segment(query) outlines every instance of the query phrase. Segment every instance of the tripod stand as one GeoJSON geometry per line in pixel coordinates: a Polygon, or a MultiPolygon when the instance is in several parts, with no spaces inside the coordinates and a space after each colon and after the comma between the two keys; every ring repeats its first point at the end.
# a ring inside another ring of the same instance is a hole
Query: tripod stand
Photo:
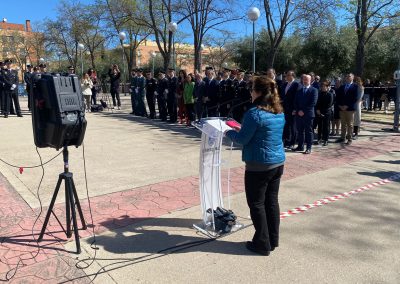
{"type": "Polygon", "coordinates": [[[78,229],[77,222],[75,206],[77,208],[82,225],[83,230],[87,229],[87,227],[83,215],[79,200],[74,183],[73,178],[73,174],[69,172],[68,153],[68,147],[64,146],[63,150],[64,172],[60,174],[49,208],[47,212],[46,216],[38,241],[42,241],[45,230],[48,224],[51,213],[52,213],[62,228],[67,237],[69,238],[72,236],[71,227],[71,216],[72,218],[72,226],[74,233],[77,251],[78,255],[81,251],[78,229]],[[53,209],[62,181],[66,182],[65,183],[65,192],[66,214],[66,231],[53,211],[53,209]]]}

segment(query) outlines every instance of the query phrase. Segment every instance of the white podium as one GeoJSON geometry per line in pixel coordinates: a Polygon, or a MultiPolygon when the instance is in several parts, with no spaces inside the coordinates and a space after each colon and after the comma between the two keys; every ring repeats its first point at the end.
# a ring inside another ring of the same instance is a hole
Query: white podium
{"type": "MultiPolygon", "coordinates": [[[[219,233],[215,231],[215,226],[213,210],[219,207],[224,208],[221,181],[221,165],[222,161],[221,156],[222,140],[223,142],[224,131],[232,129],[232,128],[225,124],[226,120],[225,118],[214,117],[216,118],[206,118],[191,124],[202,132],[200,152],[199,177],[199,184],[201,203],[202,215],[203,223],[193,225],[196,229],[208,235],[211,233],[214,235],[219,233]]],[[[228,200],[229,198],[230,190],[229,173],[228,176],[228,200]]]]}

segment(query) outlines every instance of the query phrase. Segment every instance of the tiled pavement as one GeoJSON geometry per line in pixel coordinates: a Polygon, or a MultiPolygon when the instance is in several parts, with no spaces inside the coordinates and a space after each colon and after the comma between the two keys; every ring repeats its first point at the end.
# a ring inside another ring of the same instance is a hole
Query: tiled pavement
{"type": "MultiPolygon", "coordinates": [[[[11,282],[16,283],[30,283],[45,282],[54,283],[76,278],[85,275],[81,270],[75,268],[75,262],[72,255],[64,250],[63,243],[67,241],[53,217],[46,231],[53,232],[45,237],[39,249],[32,235],[32,227],[39,209],[32,210],[28,205],[10,186],[4,179],[0,179],[0,234],[1,238],[0,253],[0,267],[1,279],[8,279],[15,271],[6,272],[18,266],[18,270],[11,282]]],[[[126,226],[147,218],[157,217],[173,211],[192,207],[199,204],[198,177],[189,177],[150,185],[134,189],[91,198],[91,203],[96,234],[112,229],[126,226]]],[[[283,180],[287,180],[380,155],[399,149],[400,139],[399,134],[389,136],[373,137],[355,142],[351,147],[343,147],[336,145],[327,149],[316,151],[311,155],[293,155],[289,156],[285,165],[283,180]]],[[[231,193],[243,192],[243,167],[232,169],[231,182],[231,193]]],[[[81,203],[87,223],[90,222],[88,203],[83,199],[81,203]]],[[[62,205],[58,205],[55,210],[60,220],[64,220],[64,209],[62,205]]],[[[81,237],[91,236],[91,225],[88,230],[79,232],[81,237]]],[[[35,227],[34,232],[36,239],[42,224],[39,220],[35,227]]],[[[383,125],[369,124],[368,127],[380,129],[383,125]]],[[[78,283],[90,282],[88,278],[81,278],[78,283]]],[[[42,217],[48,208],[43,208],[42,217]]],[[[84,198],[81,190],[80,197],[84,198]]]]}

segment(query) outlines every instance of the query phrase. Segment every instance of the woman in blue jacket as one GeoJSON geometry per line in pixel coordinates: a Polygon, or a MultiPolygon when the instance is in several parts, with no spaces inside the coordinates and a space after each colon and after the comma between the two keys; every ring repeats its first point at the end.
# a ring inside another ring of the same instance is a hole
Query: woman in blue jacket
{"type": "Polygon", "coordinates": [[[242,126],[226,132],[226,136],[235,142],[243,145],[242,158],[246,165],[245,176],[245,189],[247,202],[250,209],[250,213],[255,229],[255,233],[252,240],[246,243],[246,247],[250,250],[262,255],[268,255],[278,246],[279,242],[280,208],[279,210],[278,196],[280,181],[284,168],[285,154],[282,139],[283,130],[285,122],[283,111],[277,89],[275,81],[266,77],[256,77],[253,82],[251,93],[252,101],[254,106],[247,111],[244,117],[242,126]]]}

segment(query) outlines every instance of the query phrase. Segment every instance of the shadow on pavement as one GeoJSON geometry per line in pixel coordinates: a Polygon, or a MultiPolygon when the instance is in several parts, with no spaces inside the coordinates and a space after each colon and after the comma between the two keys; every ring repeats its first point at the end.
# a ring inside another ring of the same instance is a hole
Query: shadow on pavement
{"type": "Polygon", "coordinates": [[[400,160],[392,160],[388,161],[382,160],[374,160],[374,162],[382,163],[386,163],[391,164],[400,165],[400,160]]]}
{"type": "MultiPolygon", "coordinates": [[[[96,236],[96,244],[103,249],[114,254],[125,254],[144,253],[153,254],[173,252],[174,253],[185,253],[193,251],[238,255],[254,255],[246,249],[244,245],[233,242],[223,241],[219,239],[211,242],[206,242],[212,240],[198,233],[192,227],[194,223],[199,223],[199,219],[162,218],[156,218],[152,219],[142,219],[148,222],[116,229],[108,222],[101,223],[101,225],[106,227],[110,225],[110,230],[111,234],[96,236]],[[182,248],[182,250],[174,251],[176,248],[182,248]],[[198,243],[203,245],[193,246],[198,243]],[[203,240],[208,245],[203,244],[203,240]]],[[[94,238],[89,238],[86,243],[92,243],[94,238]]],[[[130,217],[124,216],[118,219],[121,221],[130,217]]]]}

